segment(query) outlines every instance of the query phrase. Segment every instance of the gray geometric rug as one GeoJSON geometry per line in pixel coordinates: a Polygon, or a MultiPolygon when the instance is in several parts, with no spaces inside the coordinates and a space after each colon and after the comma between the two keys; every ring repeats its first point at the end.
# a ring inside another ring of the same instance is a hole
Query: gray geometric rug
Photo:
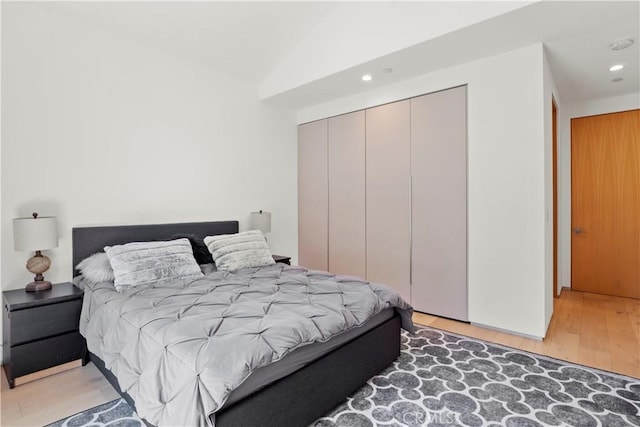
{"type": "MultiPolygon", "coordinates": [[[[402,355],[388,368],[368,381],[365,385],[330,413],[313,423],[313,427],[460,426],[520,427],[539,426],[610,427],[625,426],[640,426],[640,380],[608,372],[602,371],[427,327],[417,326],[417,334],[412,336],[402,331],[402,355]]],[[[50,426],[144,426],[124,400],[116,400],[57,422],[50,426]]]]}
{"type": "Polygon", "coordinates": [[[438,426],[442,425],[527,427],[532,426],[559,426],[592,427],[640,426],[640,380],[590,368],[431,328],[419,327],[416,336],[402,334],[402,354],[390,367],[373,378],[344,403],[316,422],[314,427],[343,426],[438,426]]]}
{"type": "Polygon", "coordinates": [[[116,399],[116,400],[94,407],[46,426],[47,427],[81,427],[79,426],[94,427],[110,426],[117,427],[145,427],[145,425],[135,413],[132,407],[123,399],[116,399]]]}

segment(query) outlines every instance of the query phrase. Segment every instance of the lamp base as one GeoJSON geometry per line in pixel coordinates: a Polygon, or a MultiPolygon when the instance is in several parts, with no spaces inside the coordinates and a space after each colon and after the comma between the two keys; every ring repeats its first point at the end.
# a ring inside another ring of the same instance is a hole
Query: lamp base
{"type": "Polygon", "coordinates": [[[42,291],[47,290],[52,288],[52,285],[50,281],[35,281],[28,284],[25,289],[26,292],[31,292],[42,291]]]}

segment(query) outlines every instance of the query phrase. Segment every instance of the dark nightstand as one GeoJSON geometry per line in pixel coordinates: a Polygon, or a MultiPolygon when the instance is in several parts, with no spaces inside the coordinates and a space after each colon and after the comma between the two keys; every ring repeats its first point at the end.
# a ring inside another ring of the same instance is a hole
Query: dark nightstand
{"type": "Polygon", "coordinates": [[[286,256],[278,255],[273,254],[272,256],[275,262],[278,263],[283,263],[289,265],[291,265],[291,257],[286,256]]]}
{"type": "Polygon", "coordinates": [[[71,283],[54,284],[51,290],[35,292],[27,292],[23,289],[7,291],[3,291],[3,355],[4,367],[10,388],[46,375],[45,368],[50,374],[65,370],[61,368],[48,369],[64,364],[69,368],[79,366],[81,362],[70,364],[68,362],[85,359],[86,343],[78,331],[82,302],[83,292],[71,283]]]}

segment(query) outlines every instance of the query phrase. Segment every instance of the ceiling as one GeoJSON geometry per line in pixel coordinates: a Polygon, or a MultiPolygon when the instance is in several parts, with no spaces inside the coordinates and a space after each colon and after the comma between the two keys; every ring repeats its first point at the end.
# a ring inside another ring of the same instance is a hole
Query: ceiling
{"type": "Polygon", "coordinates": [[[96,26],[145,45],[207,66],[216,71],[221,71],[259,82],[277,63],[335,4],[328,2],[219,1],[42,1],[33,4],[52,12],[65,15],[91,27],[96,26]]]}
{"type": "Polygon", "coordinates": [[[640,92],[640,1],[566,1],[546,1],[534,3],[484,21],[355,66],[282,93],[275,96],[280,102],[296,107],[313,105],[424,74],[537,43],[543,43],[558,91],[557,98],[567,104],[640,92]],[[636,42],[626,50],[615,52],[608,47],[610,43],[621,38],[633,38],[636,42]],[[608,70],[610,66],[618,63],[626,64],[624,70],[614,73],[608,70]],[[374,80],[364,83],[359,78],[366,73],[374,75],[374,80]],[[624,77],[621,82],[612,82],[613,77],[624,77]],[[390,74],[381,73],[386,68],[393,68],[390,74]]]}
{"type": "MultiPolygon", "coordinates": [[[[496,10],[488,20],[476,14],[476,23],[432,37],[425,31],[403,28],[403,22],[376,22],[380,26],[396,25],[399,39],[401,30],[413,31],[403,47],[383,54],[366,48],[367,58],[358,57],[358,63],[347,66],[331,57],[331,49],[341,12],[357,8],[363,19],[349,20],[353,37],[358,37],[359,28],[364,28],[368,11],[372,11],[374,3],[360,2],[128,2],[41,2],[37,4],[54,12],[64,14],[87,25],[100,27],[143,44],[204,65],[218,72],[230,73],[252,81],[259,86],[269,76],[284,68],[288,73],[304,71],[282,67],[315,31],[312,47],[315,61],[326,68],[322,75],[309,75],[308,79],[267,97],[295,109],[364,91],[426,73],[539,42],[544,43],[561,102],[570,103],[640,92],[640,1],[563,1],[521,2],[502,11],[495,9],[496,2],[475,3],[496,10]],[[630,48],[616,52],[609,48],[609,43],[622,38],[632,38],[636,41],[630,48]],[[374,80],[364,85],[359,79],[363,73],[374,73],[374,80]],[[616,73],[607,70],[614,63],[625,63],[625,69],[616,73]],[[383,68],[393,68],[393,73],[381,74],[383,68]],[[611,81],[614,77],[624,77],[618,84],[611,81]],[[319,27],[327,37],[318,37],[319,27]]],[[[462,17],[463,4],[458,2],[430,2],[450,18],[458,10],[462,17]]],[[[431,12],[428,17],[433,24],[440,18],[431,12]]]]}

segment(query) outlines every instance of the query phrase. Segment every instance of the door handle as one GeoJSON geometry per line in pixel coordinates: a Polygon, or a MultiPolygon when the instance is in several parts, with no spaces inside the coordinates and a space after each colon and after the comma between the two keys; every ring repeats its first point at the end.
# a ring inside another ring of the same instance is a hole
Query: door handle
{"type": "Polygon", "coordinates": [[[574,234],[578,235],[579,234],[583,234],[587,232],[582,228],[580,227],[574,227],[573,230],[574,234]]]}

